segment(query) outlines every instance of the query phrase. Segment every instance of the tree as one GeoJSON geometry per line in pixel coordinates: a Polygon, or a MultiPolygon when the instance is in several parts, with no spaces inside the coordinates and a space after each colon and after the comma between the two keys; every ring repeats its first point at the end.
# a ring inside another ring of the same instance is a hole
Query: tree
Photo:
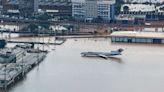
{"type": "Polygon", "coordinates": [[[33,24],[31,24],[26,28],[29,30],[31,31],[29,32],[38,33],[38,25],[31,23],[33,24]]]}
{"type": "Polygon", "coordinates": [[[43,14],[41,15],[40,15],[36,18],[39,20],[47,20],[51,18],[52,17],[47,14],[43,14]]]}
{"type": "Polygon", "coordinates": [[[124,2],[123,0],[116,0],[115,9],[116,10],[115,14],[118,15],[119,14],[121,9],[121,5],[125,3],[124,2]]]}
{"type": "Polygon", "coordinates": [[[39,24],[42,28],[49,29],[50,25],[50,23],[48,22],[44,23],[39,23],[39,24]]]}

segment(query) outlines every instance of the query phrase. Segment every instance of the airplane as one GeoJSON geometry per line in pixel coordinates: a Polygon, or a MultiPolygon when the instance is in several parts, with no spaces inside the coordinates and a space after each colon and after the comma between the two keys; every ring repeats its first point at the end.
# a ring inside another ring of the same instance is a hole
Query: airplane
{"type": "Polygon", "coordinates": [[[114,51],[106,52],[82,52],[81,55],[83,57],[100,57],[105,59],[109,58],[113,56],[122,55],[122,52],[125,51],[121,48],[119,49],[114,51]]]}

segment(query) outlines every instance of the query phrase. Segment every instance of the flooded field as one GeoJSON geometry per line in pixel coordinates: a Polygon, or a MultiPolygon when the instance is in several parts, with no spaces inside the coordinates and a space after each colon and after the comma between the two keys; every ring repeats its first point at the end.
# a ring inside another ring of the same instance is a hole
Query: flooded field
{"type": "Polygon", "coordinates": [[[34,68],[31,72],[28,73],[24,80],[19,82],[8,90],[8,92],[163,92],[164,88],[163,89],[164,83],[164,71],[163,73],[164,67],[164,45],[139,44],[112,43],[110,39],[96,38],[98,39],[92,38],[86,38],[84,39],[68,39],[63,45],[59,46],[45,46],[50,52],[47,57],[39,66],[34,68]],[[103,51],[108,52],[108,51],[117,49],[120,48],[124,48],[123,55],[107,59],[97,58],[85,58],[80,56],[80,53],[86,51],[103,51]]]}

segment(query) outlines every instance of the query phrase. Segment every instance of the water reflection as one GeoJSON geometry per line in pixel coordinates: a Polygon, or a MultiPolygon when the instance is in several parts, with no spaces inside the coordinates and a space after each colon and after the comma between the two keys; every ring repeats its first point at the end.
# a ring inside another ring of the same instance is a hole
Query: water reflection
{"type": "Polygon", "coordinates": [[[111,62],[116,62],[122,64],[123,62],[121,58],[117,57],[110,57],[109,60],[113,61],[111,62]]]}
{"type": "MultiPolygon", "coordinates": [[[[121,58],[117,57],[111,57],[107,58],[97,57],[81,57],[87,60],[90,60],[88,59],[93,60],[97,62],[96,60],[102,60],[99,62],[103,62],[101,61],[106,62],[116,62],[120,64],[124,63],[123,62],[121,58]]],[[[93,62],[92,60],[91,62],[93,62]]]]}

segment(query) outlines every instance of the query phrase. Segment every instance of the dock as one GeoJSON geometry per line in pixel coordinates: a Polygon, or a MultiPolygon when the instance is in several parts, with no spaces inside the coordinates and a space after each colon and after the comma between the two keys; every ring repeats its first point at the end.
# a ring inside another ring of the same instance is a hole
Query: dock
{"type": "Polygon", "coordinates": [[[9,86],[13,84],[14,84],[21,79],[34,67],[44,60],[48,52],[44,51],[31,49],[31,51],[29,51],[26,49],[21,48],[17,47],[10,49],[6,49],[6,48],[2,51],[11,50],[16,56],[16,63],[6,63],[0,64],[0,88],[4,88],[5,89],[9,86]]]}
{"type": "Polygon", "coordinates": [[[41,44],[54,45],[61,45],[67,40],[65,38],[61,38],[60,36],[60,39],[52,42],[44,42],[38,41],[32,40],[34,41],[28,40],[22,40],[24,41],[17,39],[13,39],[9,40],[8,38],[7,43],[19,43],[32,44],[41,44]]]}
{"type": "Polygon", "coordinates": [[[50,43],[52,42],[48,43],[44,42],[36,42],[24,41],[14,41],[10,40],[12,41],[6,41],[9,43],[23,43],[32,44],[30,43],[37,44],[43,44],[56,45],[61,45],[66,41],[64,40],[60,42],[56,42],[58,43],[54,42],[50,43]]]}

